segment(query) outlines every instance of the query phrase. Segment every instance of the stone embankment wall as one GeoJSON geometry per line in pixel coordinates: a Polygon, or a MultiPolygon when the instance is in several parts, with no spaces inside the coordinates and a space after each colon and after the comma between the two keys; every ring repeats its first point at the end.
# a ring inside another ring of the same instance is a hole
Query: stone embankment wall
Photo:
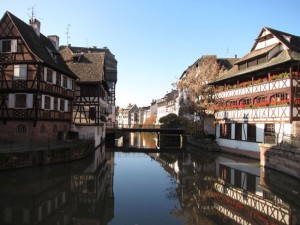
{"type": "Polygon", "coordinates": [[[276,170],[284,173],[294,177],[298,179],[300,179],[300,153],[299,149],[294,149],[293,151],[289,150],[283,149],[280,147],[275,147],[261,146],[261,151],[260,162],[261,166],[262,166],[276,170]]]}
{"type": "Polygon", "coordinates": [[[74,143],[70,142],[70,144],[62,146],[58,145],[51,148],[43,148],[25,151],[10,151],[0,152],[0,170],[5,170],[19,168],[34,166],[54,164],[55,163],[60,163],[72,161],[84,158],[88,156],[93,153],[95,148],[94,145],[94,140],[85,140],[78,142],[74,143]]]}

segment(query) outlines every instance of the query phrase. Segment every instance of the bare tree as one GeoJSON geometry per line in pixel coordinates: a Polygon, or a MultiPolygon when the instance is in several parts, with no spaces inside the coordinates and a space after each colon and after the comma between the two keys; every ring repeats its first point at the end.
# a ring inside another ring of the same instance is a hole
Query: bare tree
{"type": "Polygon", "coordinates": [[[199,119],[200,124],[203,130],[204,121],[205,117],[211,115],[215,114],[215,105],[214,88],[208,84],[212,81],[224,74],[228,70],[217,60],[216,56],[208,55],[209,56],[204,56],[198,60],[191,66],[187,69],[177,84],[177,88],[181,88],[185,93],[186,97],[183,103],[182,108],[182,112],[186,113],[195,114],[199,119]]]}

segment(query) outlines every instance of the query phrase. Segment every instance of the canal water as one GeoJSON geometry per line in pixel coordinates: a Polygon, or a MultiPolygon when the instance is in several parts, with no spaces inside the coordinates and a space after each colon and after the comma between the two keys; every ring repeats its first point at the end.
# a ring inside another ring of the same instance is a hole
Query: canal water
{"type": "Polygon", "coordinates": [[[300,180],[295,179],[278,172],[261,168],[258,161],[238,157],[226,154],[205,152],[193,147],[161,149],[157,145],[157,138],[148,134],[131,135],[129,146],[124,153],[123,147],[111,148],[104,146],[97,148],[94,155],[86,159],[70,163],[0,172],[0,224],[9,225],[29,224],[82,225],[148,225],[155,225],[164,224],[168,225],[229,224],[300,224],[300,180]],[[135,150],[142,147],[144,152],[131,152],[131,147],[135,150]],[[157,152],[146,151],[157,147],[157,152]]]}

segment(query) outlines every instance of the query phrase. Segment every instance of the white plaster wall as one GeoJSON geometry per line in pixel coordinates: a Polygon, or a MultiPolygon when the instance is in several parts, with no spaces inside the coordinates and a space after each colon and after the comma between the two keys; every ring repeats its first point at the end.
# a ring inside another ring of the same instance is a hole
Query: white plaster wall
{"type": "Polygon", "coordinates": [[[253,142],[241,141],[226,139],[221,138],[217,138],[217,143],[221,146],[232,148],[238,150],[245,150],[257,152],[260,152],[260,146],[259,148],[258,143],[253,142]]]}
{"type": "Polygon", "coordinates": [[[89,138],[93,138],[95,141],[95,147],[99,146],[101,143],[101,139],[104,140],[105,138],[106,133],[105,132],[105,125],[101,126],[78,126],[74,125],[76,126],[72,126],[72,131],[77,131],[82,138],[83,135],[85,139],[89,138]]]}

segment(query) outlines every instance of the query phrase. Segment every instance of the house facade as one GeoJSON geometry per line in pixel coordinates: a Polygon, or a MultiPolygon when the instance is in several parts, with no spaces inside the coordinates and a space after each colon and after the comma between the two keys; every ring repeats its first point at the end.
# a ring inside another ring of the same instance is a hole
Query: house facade
{"type": "Polygon", "coordinates": [[[79,135],[82,135],[95,137],[95,143],[97,147],[105,138],[105,136],[107,117],[111,111],[111,107],[109,104],[109,86],[106,77],[107,77],[106,72],[107,72],[105,60],[108,49],[103,50],[95,48],[90,48],[74,47],[70,46],[60,46],[60,52],[69,67],[80,79],[76,83],[75,96],[73,112],[73,130],[79,132],[79,135]]]}
{"type": "Polygon", "coordinates": [[[216,135],[218,143],[222,148],[231,151],[236,151],[243,154],[251,154],[259,158],[260,146],[261,143],[276,145],[284,142],[287,137],[299,136],[300,118],[300,91],[299,87],[300,37],[276,30],[270,28],[264,27],[258,35],[250,52],[236,62],[232,69],[226,74],[212,83],[215,87],[216,96],[218,100],[217,105],[218,112],[215,114],[216,130],[216,135]]]}
{"type": "Polygon", "coordinates": [[[134,104],[135,105],[130,104],[124,109],[120,108],[118,111],[118,117],[117,115],[118,121],[118,127],[121,128],[131,128],[135,125],[138,124],[138,111],[139,111],[138,107],[134,104]]]}
{"type": "Polygon", "coordinates": [[[59,37],[54,35],[46,37],[40,31],[41,24],[37,19],[31,18],[29,25],[24,22],[9,12],[5,12],[0,22],[0,83],[1,87],[0,92],[0,122],[1,139],[14,142],[37,142],[54,141],[59,139],[61,132],[67,132],[71,130],[72,115],[75,83],[77,77],[67,66],[61,56],[58,49],[59,43],[59,37]]]}
{"type": "Polygon", "coordinates": [[[178,91],[176,90],[172,90],[172,91],[166,94],[163,98],[159,99],[156,101],[157,107],[156,123],[159,124],[159,119],[171,113],[178,115],[178,111],[176,101],[178,95],[178,91]]]}

